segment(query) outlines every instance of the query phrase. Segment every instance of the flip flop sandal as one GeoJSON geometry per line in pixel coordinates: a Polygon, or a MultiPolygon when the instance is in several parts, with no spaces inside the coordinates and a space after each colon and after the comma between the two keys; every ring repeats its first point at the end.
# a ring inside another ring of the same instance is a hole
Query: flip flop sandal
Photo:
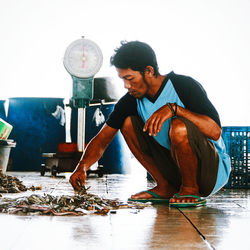
{"type": "Polygon", "coordinates": [[[173,196],[175,198],[181,198],[185,197],[190,198],[195,198],[198,200],[194,202],[169,202],[169,205],[173,207],[181,208],[190,207],[195,207],[202,206],[206,205],[206,200],[201,198],[200,196],[192,195],[179,195],[178,193],[173,196]]]}
{"type": "Polygon", "coordinates": [[[136,199],[129,198],[128,201],[139,202],[144,202],[142,203],[150,202],[154,204],[169,204],[169,199],[165,198],[164,198],[156,193],[152,191],[146,190],[148,191],[142,191],[152,195],[152,198],[136,199]]]}

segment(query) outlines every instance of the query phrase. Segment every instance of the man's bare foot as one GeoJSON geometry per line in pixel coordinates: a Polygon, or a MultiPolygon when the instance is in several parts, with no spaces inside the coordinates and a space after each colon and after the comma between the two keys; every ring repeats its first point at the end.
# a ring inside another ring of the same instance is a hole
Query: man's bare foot
{"type": "MultiPolygon", "coordinates": [[[[178,195],[182,196],[187,195],[193,195],[201,197],[200,196],[200,192],[199,194],[198,188],[195,188],[183,187],[183,185],[178,193],[178,195]]],[[[175,196],[170,199],[170,203],[191,203],[199,201],[196,199],[198,198],[190,197],[175,197],[175,196]]]]}
{"type": "MultiPolygon", "coordinates": [[[[163,188],[159,188],[161,187],[157,186],[149,190],[157,194],[163,198],[168,198],[166,199],[173,197],[173,196],[177,191],[176,189],[170,186],[163,188]]],[[[131,199],[149,199],[154,197],[151,194],[144,191],[143,191],[131,196],[131,199]]]]}

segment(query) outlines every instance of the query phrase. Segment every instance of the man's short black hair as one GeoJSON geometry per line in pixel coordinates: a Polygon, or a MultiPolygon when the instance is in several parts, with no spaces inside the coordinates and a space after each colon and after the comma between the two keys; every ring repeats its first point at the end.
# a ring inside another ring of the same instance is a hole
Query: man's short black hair
{"type": "Polygon", "coordinates": [[[135,71],[139,71],[143,74],[147,66],[152,66],[154,69],[154,74],[155,76],[159,75],[158,66],[155,53],[151,47],[147,44],[139,41],[133,41],[129,42],[123,41],[122,40],[121,45],[119,48],[115,49],[115,53],[110,59],[110,61],[111,65],[116,67],[117,68],[125,69],[130,68],[135,71]]]}

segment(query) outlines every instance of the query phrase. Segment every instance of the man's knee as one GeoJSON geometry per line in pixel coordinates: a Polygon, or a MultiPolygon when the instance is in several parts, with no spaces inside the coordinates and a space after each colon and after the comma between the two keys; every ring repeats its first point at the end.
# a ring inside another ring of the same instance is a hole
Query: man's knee
{"type": "Polygon", "coordinates": [[[187,130],[186,126],[184,122],[177,118],[176,118],[172,120],[169,133],[170,140],[172,144],[177,145],[186,142],[188,139],[187,134],[187,130]]]}

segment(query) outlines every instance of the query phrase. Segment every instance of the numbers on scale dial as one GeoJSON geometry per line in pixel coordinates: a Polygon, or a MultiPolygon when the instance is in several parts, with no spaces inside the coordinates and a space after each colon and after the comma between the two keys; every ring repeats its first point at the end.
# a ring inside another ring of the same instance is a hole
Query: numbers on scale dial
{"type": "Polygon", "coordinates": [[[98,57],[99,55],[100,57],[99,53],[95,47],[88,43],[86,44],[83,42],[82,44],[80,43],[74,45],[69,53],[69,57],[68,60],[70,68],[77,74],[80,75],[90,75],[95,74],[98,70],[100,66],[100,63],[98,57]]]}

